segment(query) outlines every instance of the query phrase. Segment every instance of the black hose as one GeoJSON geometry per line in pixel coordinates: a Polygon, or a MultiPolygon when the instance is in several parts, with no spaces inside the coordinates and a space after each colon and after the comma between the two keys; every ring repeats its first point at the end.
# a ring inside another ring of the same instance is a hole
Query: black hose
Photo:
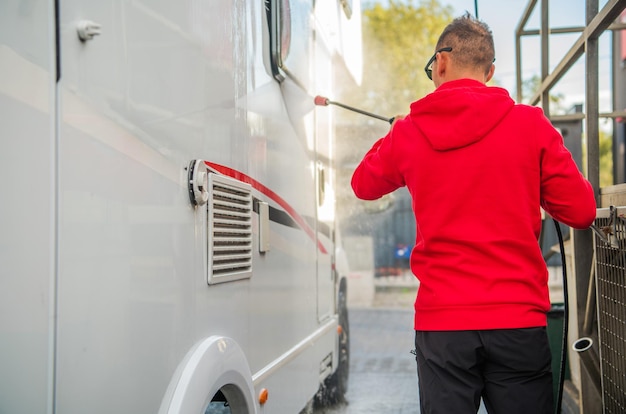
{"type": "Polygon", "coordinates": [[[559,380],[557,394],[555,397],[556,401],[555,408],[555,414],[560,414],[561,412],[562,403],[566,361],[567,355],[568,318],[569,310],[568,297],[567,276],[566,259],[563,238],[559,222],[553,219],[559,243],[562,264],[563,284],[564,305],[563,322],[563,331],[561,351],[561,356],[559,374],[559,380]]]}

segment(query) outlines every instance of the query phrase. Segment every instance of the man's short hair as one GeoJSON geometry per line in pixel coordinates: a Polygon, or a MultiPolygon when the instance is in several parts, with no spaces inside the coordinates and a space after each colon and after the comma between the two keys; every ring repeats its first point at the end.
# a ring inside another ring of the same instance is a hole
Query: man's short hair
{"type": "Polygon", "coordinates": [[[472,17],[467,11],[464,15],[453,20],[444,30],[438,40],[436,50],[445,47],[452,47],[452,59],[460,66],[470,68],[482,69],[488,73],[495,58],[495,51],[492,33],[488,25],[481,21],[472,17]]]}

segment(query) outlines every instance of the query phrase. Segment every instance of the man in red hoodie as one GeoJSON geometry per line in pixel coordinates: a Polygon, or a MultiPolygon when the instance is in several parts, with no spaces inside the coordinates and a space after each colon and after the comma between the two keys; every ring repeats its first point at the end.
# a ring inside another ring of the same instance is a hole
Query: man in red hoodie
{"type": "Polygon", "coordinates": [[[486,86],[495,70],[493,38],[488,26],[466,14],[449,24],[439,38],[435,53],[425,68],[428,77],[434,81],[436,91],[411,104],[409,115],[396,121],[387,135],[374,144],[354,172],[351,185],[357,197],[372,201],[405,185],[409,189],[417,226],[415,246],[411,255],[411,269],[420,282],[415,308],[416,351],[417,355],[421,413],[463,414],[477,411],[482,397],[489,413],[508,414],[551,413],[553,409],[551,358],[546,331],[547,313],[550,307],[546,267],[538,242],[541,225],[541,207],[554,218],[576,229],[587,229],[595,219],[596,207],[593,189],[581,174],[557,131],[539,108],[516,104],[505,89],[486,86]]]}

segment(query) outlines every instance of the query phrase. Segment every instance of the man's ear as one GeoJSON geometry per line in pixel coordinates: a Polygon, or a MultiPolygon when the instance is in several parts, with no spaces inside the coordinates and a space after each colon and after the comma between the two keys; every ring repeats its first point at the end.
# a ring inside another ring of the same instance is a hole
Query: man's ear
{"type": "Polygon", "coordinates": [[[491,64],[491,66],[487,74],[486,73],[485,84],[489,82],[492,78],[494,74],[495,70],[495,64],[491,64]]]}
{"type": "Polygon", "coordinates": [[[443,77],[447,69],[447,65],[449,61],[449,57],[447,53],[438,53],[436,57],[437,62],[436,69],[438,75],[441,79],[443,77]]]}

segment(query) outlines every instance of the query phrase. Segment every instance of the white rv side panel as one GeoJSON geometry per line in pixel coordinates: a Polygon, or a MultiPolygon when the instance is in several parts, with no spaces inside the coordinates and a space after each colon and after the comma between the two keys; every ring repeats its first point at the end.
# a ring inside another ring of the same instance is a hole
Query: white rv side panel
{"type": "MultiPolygon", "coordinates": [[[[339,33],[337,15],[322,24],[329,14],[313,15],[315,2],[308,0],[291,1],[294,22],[309,22],[293,31],[308,66],[298,60],[298,76],[277,80],[270,64],[270,33],[266,7],[284,5],[283,1],[213,0],[9,0],[0,2],[0,269],[0,413],[174,413],[201,412],[220,389],[236,412],[298,413],[313,397],[320,384],[337,369],[337,319],[334,272],[333,128],[331,111],[315,110],[312,96],[318,92],[332,95],[335,63],[340,49],[330,33],[339,33]],[[248,201],[245,220],[232,220],[236,207],[228,187],[218,195],[223,209],[217,212],[211,201],[203,205],[189,194],[190,164],[241,183],[248,201]],[[215,252],[231,249],[229,259],[246,256],[246,278],[223,278],[221,283],[208,283],[215,252]],[[269,390],[269,401],[262,408],[257,397],[263,389],[269,390]],[[244,249],[232,248],[246,225],[244,249]],[[219,222],[221,234],[216,237],[214,222],[219,222]]],[[[329,12],[342,13],[339,3],[328,1],[329,12]]]]}
{"type": "Polygon", "coordinates": [[[45,413],[51,409],[54,335],[54,271],[55,181],[56,177],[54,118],[55,85],[53,5],[51,1],[37,1],[25,2],[10,0],[0,4],[0,152],[0,365],[0,411],[8,413],[45,413]]]}
{"type": "Polygon", "coordinates": [[[248,337],[247,289],[236,283],[208,286],[206,271],[206,210],[191,207],[187,194],[185,169],[191,159],[214,157],[219,162],[241,168],[246,159],[245,136],[239,135],[235,98],[246,90],[246,50],[233,44],[245,40],[245,1],[115,1],[89,2],[68,0],[61,3],[63,77],[60,82],[61,106],[59,193],[59,308],[57,410],[64,413],[104,412],[157,412],[174,371],[195,343],[216,333],[225,334],[247,349],[248,337]],[[101,26],[101,34],[88,41],[80,41],[75,33],[76,21],[91,20],[101,26]]]}

